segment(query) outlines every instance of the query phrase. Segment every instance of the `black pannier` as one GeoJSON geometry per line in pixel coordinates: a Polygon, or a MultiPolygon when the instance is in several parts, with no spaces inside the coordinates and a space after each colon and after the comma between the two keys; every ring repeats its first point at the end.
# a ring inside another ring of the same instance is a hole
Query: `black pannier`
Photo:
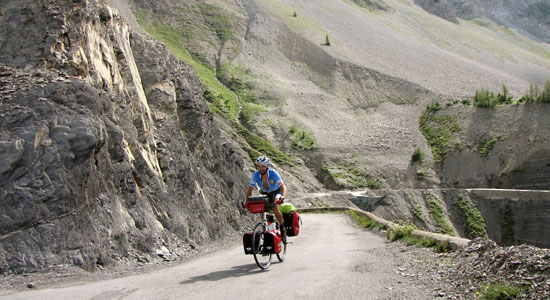
{"type": "MultiPolygon", "coordinates": [[[[243,245],[245,253],[246,254],[253,254],[252,244],[252,240],[253,232],[248,232],[243,234],[243,245]]],[[[258,246],[260,241],[260,237],[259,232],[256,237],[255,243],[256,245],[256,249],[258,249],[258,246]]]]}

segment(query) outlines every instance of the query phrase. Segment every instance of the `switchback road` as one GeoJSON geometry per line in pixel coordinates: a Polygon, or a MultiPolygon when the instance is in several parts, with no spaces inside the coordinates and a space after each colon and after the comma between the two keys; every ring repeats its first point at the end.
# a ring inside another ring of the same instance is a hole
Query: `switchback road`
{"type": "Polygon", "coordinates": [[[252,255],[244,255],[241,243],[237,241],[226,249],[195,258],[179,265],[143,274],[68,287],[34,290],[4,295],[0,299],[140,299],[260,299],[264,298],[307,299],[428,299],[433,298],[433,289],[418,282],[414,274],[409,276],[403,272],[412,272],[404,267],[403,261],[415,259],[402,250],[404,245],[387,242],[383,236],[358,227],[344,214],[311,214],[302,214],[303,226],[300,235],[289,239],[292,243],[288,249],[286,259],[283,263],[278,263],[276,258],[268,270],[263,272],[256,265],[252,255]]]}

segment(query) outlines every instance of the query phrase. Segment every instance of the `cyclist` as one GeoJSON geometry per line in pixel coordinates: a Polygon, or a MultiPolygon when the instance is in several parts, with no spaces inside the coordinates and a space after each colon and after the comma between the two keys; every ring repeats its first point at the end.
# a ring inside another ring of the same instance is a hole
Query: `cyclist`
{"type": "Polygon", "coordinates": [[[277,219],[281,226],[281,233],[283,242],[286,243],[286,230],[283,225],[284,221],[282,214],[280,210],[280,205],[286,196],[287,190],[278,172],[271,168],[271,163],[269,158],[265,156],[261,156],[256,159],[256,164],[257,170],[252,175],[249,187],[246,193],[245,207],[248,207],[248,199],[251,195],[254,187],[257,185],[260,189],[262,194],[267,195],[270,203],[275,203],[273,210],[277,219]],[[278,200],[281,200],[278,204],[278,200]]]}

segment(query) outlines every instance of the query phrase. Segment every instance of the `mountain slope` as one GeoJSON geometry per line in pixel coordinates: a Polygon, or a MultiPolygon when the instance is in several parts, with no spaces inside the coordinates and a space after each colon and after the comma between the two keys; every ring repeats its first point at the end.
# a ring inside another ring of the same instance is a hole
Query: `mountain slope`
{"type": "Polygon", "coordinates": [[[548,51],[546,47],[498,27],[491,29],[465,21],[457,25],[429,14],[409,1],[386,1],[392,10],[371,12],[348,1],[255,1],[257,6],[256,21],[250,27],[244,50],[234,63],[248,67],[261,78],[268,78],[255,84],[261,99],[267,103],[276,103],[276,107],[263,114],[264,119],[277,120],[275,127],[258,123],[259,130],[271,138],[292,124],[312,132],[319,144],[316,152],[303,154],[310,159],[309,166],[321,177],[324,169],[351,166],[392,187],[418,186],[424,183],[416,181],[414,171],[410,172],[410,158],[416,146],[428,152],[423,137],[418,130],[418,121],[425,104],[435,101],[454,100],[473,95],[476,89],[487,88],[498,91],[504,83],[518,96],[533,82],[540,84],[550,77],[548,51]],[[322,46],[328,34],[331,42],[331,47],[322,46]]]}
{"type": "MultiPolygon", "coordinates": [[[[386,199],[370,208],[387,219],[414,219],[411,210],[417,196],[426,201],[446,197],[442,187],[473,182],[462,179],[476,172],[445,174],[457,161],[479,153],[452,153],[450,163],[437,165],[418,123],[426,105],[435,101],[444,104],[472,95],[479,88],[498,90],[505,83],[513,95],[519,95],[533,82],[541,85],[550,75],[549,48],[493,23],[459,20],[458,25],[427,13],[411,1],[345,1],[237,0],[179,1],[107,0],[103,2],[55,0],[37,1],[8,1],[0,8],[1,82],[0,131],[0,271],[23,272],[71,263],[89,270],[114,263],[147,262],[183,256],[197,247],[241,230],[250,219],[239,214],[238,206],[248,182],[254,156],[265,154],[273,156],[290,189],[290,197],[295,205],[350,205],[344,194],[332,198],[304,197],[305,193],[336,189],[368,189],[373,193],[388,194],[386,199]],[[417,148],[426,155],[423,164],[413,164],[410,157],[417,148]]],[[[505,173],[524,164],[535,164],[548,148],[533,129],[536,152],[525,151],[508,157],[505,173]]],[[[499,111],[471,109],[462,124],[495,120],[495,127],[506,126],[506,118],[490,118],[499,111]]],[[[499,153],[491,159],[487,178],[503,170],[495,168],[499,153]]],[[[523,111],[542,119],[533,108],[515,111],[508,107],[504,116],[523,111]]],[[[525,179],[505,176],[507,187],[525,179]]],[[[437,230],[437,224],[416,222],[425,228],[437,230]]],[[[525,177],[544,174],[531,167],[525,177]]],[[[472,184],[494,184],[485,178],[472,184]]],[[[537,178],[544,185],[544,175],[537,178]]],[[[510,135],[523,132],[511,130],[510,135]]]]}

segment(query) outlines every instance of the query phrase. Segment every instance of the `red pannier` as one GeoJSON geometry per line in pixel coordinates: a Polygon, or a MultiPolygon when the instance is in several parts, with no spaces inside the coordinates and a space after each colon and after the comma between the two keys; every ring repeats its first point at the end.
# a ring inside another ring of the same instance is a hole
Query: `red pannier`
{"type": "Polygon", "coordinates": [[[299,216],[298,212],[291,212],[287,214],[283,214],[284,221],[284,225],[286,229],[286,235],[290,237],[294,236],[298,236],[300,230],[301,220],[300,216],[299,216]]]}
{"type": "Polygon", "coordinates": [[[249,197],[248,200],[248,205],[251,213],[263,213],[265,210],[265,197],[263,196],[258,196],[256,197],[249,197]]]}
{"type": "MultiPolygon", "coordinates": [[[[243,234],[243,247],[246,255],[247,254],[253,254],[252,244],[252,240],[253,232],[248,232],[243,234]]],[[[258,233],[255,241],[256,247],[257,250],[259,243],[260,239],[260,235],[258,233]]]]}
{"type": "Polygon", "coordinates": [[[270,253],[275,254],[281,252],[283,245],[280,232],[279,230],[270,230],[272,231],[265,232],[264,235],[264,246],[267,252],[270,253]]]}

